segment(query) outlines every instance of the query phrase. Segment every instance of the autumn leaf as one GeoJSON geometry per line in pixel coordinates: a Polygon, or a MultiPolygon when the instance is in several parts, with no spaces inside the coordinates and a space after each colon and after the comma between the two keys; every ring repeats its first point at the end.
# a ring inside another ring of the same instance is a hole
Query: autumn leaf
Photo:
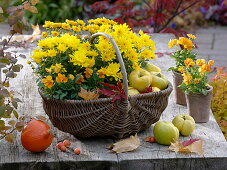
{"type": "Polygon", "coordinates": [[[31,0],[31,4],[34,5],[35,5],[40,1],[38,0],[31,0]]]}
{"type": "Polygon", "coordinates": [[[41,115],[37,115],[39,116],[36,116],[36,119],[40,120],[45,121],[47,118],[41,115]]]}
{"type": "Polygon", "coordinates": [[[77,95],[85,100],[97,99],[99,96],[99,94],[95,92],[88,91],[84,89],[81,87],[81,91],[78,93],[79,94],[77,95]]]}
{"type": "Polygon", "coordinates": [[[22,121],[20,121],[16,123],[15,126],[16,128],[19,132],[22,131],[23,127],[24,129],[25,123],[22,121]]]}
{"type": "Polygon", "coordinates": [[[133,151],[139,147],[140,145],[140,140],[137,135],[133,136],[130,136],[130,137],[119,141],[113,144],[108,146],[107,148],[117,153],[120,153],[133,151]]]}
{"type": "Polygon", "coordinates": [[[11,143],[15,142],[14,141],[14,134],[7,134],[5,138],[5,140],[11,143]]]}
{"type": "Polygon", "coordinates": [[[203,155],[203,145],[204,141],[200,139],[192,139],[182,142],[176,141],[172,143],[171,144],[168,149],[168,150],[176,152],[189,153],[195,153],[201,155],[203,155]]]}

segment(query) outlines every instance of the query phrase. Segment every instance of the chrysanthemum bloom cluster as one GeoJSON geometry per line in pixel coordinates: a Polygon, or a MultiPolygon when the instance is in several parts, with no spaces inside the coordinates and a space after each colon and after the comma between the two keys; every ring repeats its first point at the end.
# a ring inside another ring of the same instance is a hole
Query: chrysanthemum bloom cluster
{"type": "MultiPolygon", "coordinates": [[[[174,67],[169,68],[169,70],[171,70],[178,71],[179,73],[179,68],[186,65],[184,61],[188,58],[195,62],[196,58],[196,54],[195,54],[191,51],[196,47],[194,43],[193,42],[194,38],[195,40],[196,38],[197,37],[191,34],[187,34],[187,37],[189,38],[184,37],[180,37],[177,39],[171,39],[168,44],[168,47],[171,48],[178,46],[181,48],[179,49],[171,55],[172,59],[173,57],[176,63],[176,66],[174,67]]],[[[189,59],[188,61],[185,62],[189,62],[189,59]]]]}
{"type": "Polygon", "coordinates": [[[103,32],[108,34],[113,37],[119,47],[121,53],[125,64],[126,70],[128,74],[132,71],[140,68],[144,61],[155,58],[155,43],[151,40],[149,36],[140,31],[139,34],[134,33],[126,24],[118,24],[114,21],[104,18],[100,18],[96,19],[88,20],[87,23],[81,20],[71,21],[73,20],[67,20],[63,23],[57,23],[46,21],[44,27],[46,28],[46,32],[41,33],[44,39],[38,42],[38,48],[33,51],[32,59],[37,65],[35,72],[39,79],[39,86],[44,92],[46,96],[58,99],[79,99],[81,98],[77,95],[81,88],[91,91],[104,86],[98,82],[102,82],[114,84],[118,81],[122,81],[122,76],[119,63],[116,56],[115,51],[111,43],[104,37],[98,37],[92,45],[89,41],[91,35],[98,32],[103,32]]]}
{"type": "Polygon", "coordinates": [[[189,93],[201,93],[205,95],[207,94],[207,74],[211,71],[211,67],[214,63],[214,61],[213,60],[209,60],[207,63],[205,59],[198,59],[194,62],[191,58],[186,58],[188,59],[184,60],[185,66],[183,66],[179,67],[178,71],[182,73],[183,78],[183,82],[179,87],[188,94],[189,93]]]}

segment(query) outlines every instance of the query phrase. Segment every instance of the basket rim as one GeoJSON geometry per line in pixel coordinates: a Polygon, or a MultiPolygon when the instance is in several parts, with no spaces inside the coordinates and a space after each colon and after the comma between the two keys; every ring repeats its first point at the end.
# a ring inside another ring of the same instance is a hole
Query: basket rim
{"type": "MultiPolygon", "coordinates": [[[[86,104],[84,103],[94,103],[107,102],[111,102],[112,100],[112,98],[100,98],[96,99],[82,100],[63,100],[51,99],[47,99],[47,98],[43,93],[43,91],[39,88],[38,87],[38,91],[42,98],[44,98],[46,100],[59,102],[72,103],[80,104],[82,103],[86,104]]],[[[168,85],[167,88],[156,92],[145,93],[143,94],[129,95],[128,100],[133,99],[145,97],[152,95],[155,95],[160,93],[164,94],[169,93],[173,90],[173,87],[170,81],[168,81],[168,85]]]]}

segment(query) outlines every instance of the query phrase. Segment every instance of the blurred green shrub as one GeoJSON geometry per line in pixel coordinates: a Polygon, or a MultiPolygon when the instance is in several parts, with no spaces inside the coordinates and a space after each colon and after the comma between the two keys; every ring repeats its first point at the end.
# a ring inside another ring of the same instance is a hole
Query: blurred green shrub
{"type": "MultiPolygon", "coordinates": [[[[28,12],[26,12],[25,16],[29,21],[29,23],[34,24],[42,24],[47,20],[55,22],[59,22],[64,20],[67,19],[71,19],[80,18],[82,17],[83,7],[83,6],[86,1],[87,0],[40,0],[38,4],[36,6],[39,12],[36,14],[32,14],[28,12]]],[[[13,3],[16,4],[22,0],[13,0],[13,3]]]]}

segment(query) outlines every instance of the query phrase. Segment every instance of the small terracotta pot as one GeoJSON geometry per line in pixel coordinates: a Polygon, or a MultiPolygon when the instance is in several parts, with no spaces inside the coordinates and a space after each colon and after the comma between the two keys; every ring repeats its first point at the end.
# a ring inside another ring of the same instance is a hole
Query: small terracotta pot
{"type": "Polygon", "coordinates": [[[178,87],[181,83],[182,85],[183,79],[183,78],[181,74],[181,73],[174,71],[173,72],[173,87],[175,96],[175,100],[176,104],[185,105],[186,105],[186,100],[185,93],[178,87]]]}
{"type": "Polygon", "coordinates": [[[212,86],[208,86],[208,93],[209,94],[205,95],[198,93],[196,93],[186,94],[186,98],[187,106],[189,113],[189,115],[193,117],[196,123],[205,123],[209,121],[210,112],[210,108],[212,93],[213,88],[212,86]]]}

